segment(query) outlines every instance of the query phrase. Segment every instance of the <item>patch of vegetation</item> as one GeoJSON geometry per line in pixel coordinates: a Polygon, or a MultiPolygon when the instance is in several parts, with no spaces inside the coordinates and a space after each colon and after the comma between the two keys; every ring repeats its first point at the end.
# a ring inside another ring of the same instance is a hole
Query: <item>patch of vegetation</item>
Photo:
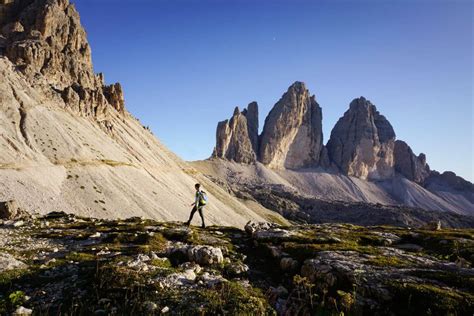
{"type": "Polygon", "coordinates": [[[429,284],[404,283],[393,281],[388,283],[390,287],[396,295],[393,304],[393,311],[401,314],[422,315],[470,315],[474,309],[474,295],[458,291],[451,288],[444,288],[429,284]]]}
{"type": "Polygon", "coordinates": [[[382,267],[403,267],[408,265],[408,262],[399,258],[395,256],[386,256],[378,255],[368,260],[367,263],[371,265],[382,267]]]}

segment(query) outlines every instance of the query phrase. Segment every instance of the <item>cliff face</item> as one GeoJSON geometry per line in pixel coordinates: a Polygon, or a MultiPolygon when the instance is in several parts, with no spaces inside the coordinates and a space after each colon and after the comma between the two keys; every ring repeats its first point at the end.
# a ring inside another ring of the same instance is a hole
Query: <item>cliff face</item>
{"type": "Polygon", "coordinates": [[[352,101],[349,109],[344,115],[336,124],[331,133],[331,137],[327,145],[329,157],[340,169],[343,173],[363,179],[385,179],[394,176],[394,162],[393,153],[395,138],[395,134],[391,125],[385,117],[379,113],[374,105],[362,97],[352,101]]]}
{"type": "Polygon", "coordinates": [[[422,153],[417,156],[413,153],[412,149],[404,142],[400,140],[396,140],[394,150],[395,166],[395,170],[401,174],[408,179],[417,183],[423,184],[425,179],[430,175],[430,169],[426,162],[426,156],[422,153]]]}
{"type": "Polygon", "coordinates": [[[105,85],[103,75],[94,73],[91,57],[91,50],[86,37],[86,33],[81,25],[79,15],[74,6],[67,0],[26,0],[20,1],[16,0],[3,5],[4,18],[0,22],[3,41],[3,53],[10,61],[14,63],[29,82],[36,88],[61,97],[67,107],[82,114],[99,118],[103,118],[109,110],[124,111],[123,93],[119,83],[109,86],[105,85]],[[55,89],[52,93],[50,88],[55,89]]]}
{"type": "MultiPolygon", "coordinates": [[[[322,143],[322,115],[321,110],[314,97],[310,95],[304,84],[296,81],[276,104],[266,119],[262,134],[258,136],[258,111],[256,102],[249,104],[248,108],[241,112],[236,108],[230,121],[223,121],[218,124],[216,135],[216,146],[213,156],[243,163],[253,163],[259,161],[273,168],[280,169],[286,168],[293,169],[319,166],[322,156],[326,158],[322,143]]],[[[323,159],[325,164],[328,159],[323,159]]]]}
{"type": "Polygon", "coordinates": [[[267,117],[265,123],[261,137],[260,148],[260,159],[262,163],[276,169],[282,168],[293,169],[308,167],[314,167],[319,164],[321,152],[323,144],[322,125],[322,112],[320,107],[317,103],[314,96],[310,96],[309,92],[302,82],[295,82],[274,106],[267,117]]]}
{"type": "Polygon", "coordinates": [[[256,154],[258,146],[258,104],[254,102],[249,104],[248,108],[241,112],[237,106],[235,109],[232,118],[218,123],[216,134],[216,147],[214,151],[213,156],[241,163],[251,163],[255,162],[257,158],[256,154]]]}

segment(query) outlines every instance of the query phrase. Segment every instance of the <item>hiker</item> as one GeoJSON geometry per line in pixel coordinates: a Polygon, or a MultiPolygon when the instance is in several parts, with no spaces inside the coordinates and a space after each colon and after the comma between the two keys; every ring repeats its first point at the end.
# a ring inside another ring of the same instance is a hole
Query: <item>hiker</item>
{"type": "Polygon", "coordinates": [[[207,196],[205,192],[200,190],[201,185],[198,182],[195,186],[196,191],[195,198],[195,202],[190,205],[194,206],[191,212],[189,219],[186,223],[186,226],[189,226],[196,211],[199,211],[199,214],[202,220],[202,226],[200,227],[205,228],[205,223],[203,213],[203,208],[207,203],[207,196]]]}

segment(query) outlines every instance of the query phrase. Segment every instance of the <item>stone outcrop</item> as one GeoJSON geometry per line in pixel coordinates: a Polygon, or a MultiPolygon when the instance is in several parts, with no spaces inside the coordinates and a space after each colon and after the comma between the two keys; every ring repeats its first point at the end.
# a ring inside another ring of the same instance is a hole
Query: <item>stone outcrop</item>
{"type": "Polygon", "coordinates": [[[24,217],[29,217],[28,213],[18,206],[17,202],[14,200],[9,200],[11,201],[0,202],[0,219],[3,220],[11,220],[18,219],[24,217]]]}
{"type": "Polygon", "coordinates": [[[404,141],[396,140],[394,148],[395,170],[406,178],[417,183],[422,184],[427,177],[428,177],[430,173],[430,169],[426,162],[426,156],[422,153],[417,156],[413,153],[412,149],[404,141]]]}
{"type": "Polygon", "coordinates": [[[1,36],[0,45],[0,52],[10,59],[25,76],[32,85],[62,97],[67,107],[86,116],[103,117],[110,110],[114,109],[120,112],[124,112],[123,92],[119,84],[105,86],[103,75],[94,73],[91,57],[91,50],[87,40],[86,33],[81,25],[79,16],[73,4],[66,0],[3,0],[0,11],[4,19],[0,19],[1,36]]]}
{"type": "Polygon", "coordinates": [[[235,109],[232,118],[218,123],[216,134],[216,145],[213,156],[241,163],[251,163],[255,162],[257,158],[256,151],[258,147],[258,104],[254,102],[249,104],[248,108],[241,112],[237,106],[235,109]]]}
{"type": "Polygon", "coordinates": [[[315,99],[314,95],[311,97],[303,82],[295,82],[275,105],[266,118],[260,142],[259,156],[262,163],[274,168],[284,168],[293,169],[316,166],[319,164],[323,144],[322,125],[322,111],[315,99]]]}
{"type": "Polygon", "coordinates": [[[330,139],[327,145],[329,156],[332,162],[335,163],[344,174],[364,179],[384,179],[392,177],[394,173],[394,163],[393,154],[395,139],[395,134],[391,125],[385,117],[379,113],[374,105],[369,101],[362,97],[351,101],[349,110],[345,112],[343,117],[339,119],[332,131],[330,139]]]}

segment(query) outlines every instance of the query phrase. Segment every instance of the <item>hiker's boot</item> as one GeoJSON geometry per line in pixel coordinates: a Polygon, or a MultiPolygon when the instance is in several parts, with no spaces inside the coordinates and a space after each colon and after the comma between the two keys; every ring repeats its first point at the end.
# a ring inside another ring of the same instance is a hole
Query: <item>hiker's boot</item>
{"type": "Polygon", "coordinates": [[[190,222],[188,220],[185,224],[185,226],[189,226],[188,227],[190,226],[190,222]]]}
{"type": "Polygon", "coordinates": [[[201,228],[204,228],[202,229],[206,228],[206,225],[204,223],[202,223],[201,228]]]}

